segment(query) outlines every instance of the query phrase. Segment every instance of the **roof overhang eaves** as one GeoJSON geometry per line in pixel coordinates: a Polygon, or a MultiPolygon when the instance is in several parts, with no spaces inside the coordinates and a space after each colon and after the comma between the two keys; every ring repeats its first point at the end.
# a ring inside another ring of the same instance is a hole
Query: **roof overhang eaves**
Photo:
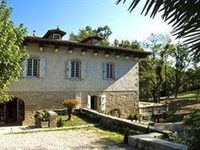
{"type": "Polygon", "coordinates": [[[37,37],[33,37],[27,36],[29,37],[26,37],[24,42],[25,44],[32,43],[37,43],[41,45],[48,44],[63,46],[70,46],[78,48],[83,48],[95,50],[99,50],[107,52],[124,53],[128,55],[134,55],[140,58],[145,58],[149,55],[151,55],[151,52],[135,50],[133,49],[119,48],[107,46],[91,45],[86,43],[82,43],[60,40],[45,39],[43,38],[37,37]]]}

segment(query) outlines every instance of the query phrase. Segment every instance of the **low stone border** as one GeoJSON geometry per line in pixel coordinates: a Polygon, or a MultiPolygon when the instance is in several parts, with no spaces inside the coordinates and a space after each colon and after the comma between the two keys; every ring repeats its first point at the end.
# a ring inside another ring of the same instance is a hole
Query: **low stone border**
{"type": "Polygon", "coordinates": [[[121,127],[128,127],[137,131],[144,132],[142,133],[157,132],[162,134],[166,137],[168,137],[173,132],[166,130],[161,130],[156,128],[152,126],[145,125],[138,123],[133,122],[130,120],[119,118],[116,117],[103,114],[96,111],[83,108],[80,112],[84,115],[85,115],[90,118],[92,118],[96,117],[96,121],[97,119],[99,123],[110,125],[115,125],[121,127]]]}

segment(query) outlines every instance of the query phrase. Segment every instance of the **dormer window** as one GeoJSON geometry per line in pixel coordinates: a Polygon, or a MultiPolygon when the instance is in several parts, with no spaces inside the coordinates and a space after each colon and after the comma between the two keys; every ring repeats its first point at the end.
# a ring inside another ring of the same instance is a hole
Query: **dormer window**
{"type": "Polygon", "coordinates": [[[95,39],[92,39],[92,43],[91,41],[92,45],[99,45],[99,40],[95,39]]]}
{"type": "Polygon", "coordinates": [[[55,34],[54,32],[53,37],[53,39],[57,40],[61,40],[61,35],[59,34],[55,34]]]}
{"type": "Polygon", "coordinates": [[[94,45],[99,45],[101,41],[102,39],[103,41],[103,38],[97,35],[93,36],[89,36],[86,38],[80,41],[82,43],[84,43],[94,45]]]}
{"type": "Polygon", "coordinates": [[[62,37],[67,33],[63,31],[58,28],[56,29],[48,30],[47,32],[43,37],[43,38],[48,39],[61,40],[62,38],[62,37]]]}

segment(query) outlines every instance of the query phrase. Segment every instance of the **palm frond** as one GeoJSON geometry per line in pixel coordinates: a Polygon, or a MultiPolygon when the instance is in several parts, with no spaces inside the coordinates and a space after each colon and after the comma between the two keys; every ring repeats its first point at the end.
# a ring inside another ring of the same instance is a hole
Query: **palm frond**
{"type": "MultiPolygon", "coordinates": [[[[173,28],[172,34],[178,38],[181,38],[186,39],[184,44],[188,44],[191,51],[195,60],[200,61],[200,0],[146,0],[146,1],[141,13],[145,15],[145,16],[149,14],[151,15],[149,16],[153,18],[157,15],[155,14],[161,13],[162,17],[162,19],[172,26],[173,28]]],[[[132,0],[132,2],[128,9],[131,13],[135,7],[139,4],[140,0],[132,0]]],[[[117,4],[121,2],[121,1],[125,4],[126,0],[117,0],[117,4]]]]}

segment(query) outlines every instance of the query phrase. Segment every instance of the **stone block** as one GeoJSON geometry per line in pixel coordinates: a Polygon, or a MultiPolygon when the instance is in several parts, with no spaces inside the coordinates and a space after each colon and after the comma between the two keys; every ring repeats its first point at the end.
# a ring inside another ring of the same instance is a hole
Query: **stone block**
{"type": "MultiPolygon", "coordinates": [[[[155,134],[148,135],[148,133],[145,137],[145,135],[140,135],[130,136],[128,137],[128,141],[129,145],[139,149],[140,150],[146,149],[151,150],[188,150],[187,146],[182,144],[179,144],[168,141],[155,138],[152,136],[155,136],[155,134]]],[[[157,137],[157,134],[156,135],[157,137]]]]}

